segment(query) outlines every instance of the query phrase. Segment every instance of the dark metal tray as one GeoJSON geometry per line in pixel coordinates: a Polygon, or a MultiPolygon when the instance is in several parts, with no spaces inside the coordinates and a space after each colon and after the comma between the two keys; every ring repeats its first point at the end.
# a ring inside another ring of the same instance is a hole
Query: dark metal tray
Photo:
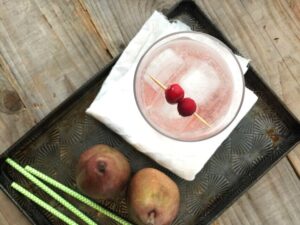
{"type": "MultiPolygon", "coordinates": [[[[102,83],[116,60],[114,60],[111,64],[85,84],[1,156],[0,163],[1,170],[0,177],[1,187],[4,191],[34,224],[63,224],[61,222],[42,209],[20,195],[10,188],[10,183],[15,180],[72,218],[76,220],[69,212],[4,163],[4,159],[9,156],[23,165],[29,164],[62,182],[72,188],[76,189],[74,178],[74,168],[79,155],[86,148],[97,143],[104,143],[114,146],[127,156],[132,166],[133,171],[149,166],[161,169],[174,179],[180,187],[182,201],[179,214],[174,224],[188,225],[197,224],[208,224],[231,204],[295,145],[300,139],[300,124],[289,112],[285,107],[251,67],[245,76],[246,86],[259,96],[259,100],[251,110],[219,148],[193,182],[185,181],[168,171],[137,151],[125,141],[102,124],[88,116],[84,112],[96,95],[102,83]]],[[[190,25],[194,30],[206,32],[215,36],[234,49],[231,45],[192,1],[183,1],[177,5],[167,14],[169,19],[178,19],[190,25]]],[[[103,205],[122,216],[130,220],[127,214],[127,206],[124,198],[117,201],[100,201],[103,205]]],[[[109,219],[82,205],[62,193],[60,193],[101,224],[116,224],[109,219]]]]}

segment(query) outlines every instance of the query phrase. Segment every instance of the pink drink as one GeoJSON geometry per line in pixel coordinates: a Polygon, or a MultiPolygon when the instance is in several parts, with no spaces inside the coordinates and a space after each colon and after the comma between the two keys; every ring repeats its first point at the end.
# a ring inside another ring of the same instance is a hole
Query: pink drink
{"type": "Polygon", "coordinates": [[[215,39],[205,34],[192,32],[175,33],[160,40],[149,49],[141,60],[136,71],[135,84],[135,94],[138,106],[145,119],[158,131],[172,138],[185,141],[193,141],[205,139],[215,135],[228,126],[233,120],[240,108],[243,97],[244,89],[243,77],[239,65],[234,56],[228,48],[215,39]],[[185,97],[189,97],[195,100],[197,107],[196,112],[212,126],[210,128],[201,122],[194,116],[184,117],[180,116],[177,110],[177,105],[170,104],[166,101],[164,90],[155,83],[150,77],[151,74],[167,86],[176,83],[180,84],[185,91],[185,97]]]}

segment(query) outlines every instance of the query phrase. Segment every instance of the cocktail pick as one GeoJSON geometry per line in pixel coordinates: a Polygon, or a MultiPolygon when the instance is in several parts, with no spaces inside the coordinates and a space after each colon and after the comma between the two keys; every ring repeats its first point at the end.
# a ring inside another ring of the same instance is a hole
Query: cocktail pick
{"type": "MultiPolygon", "coordinates": [[[[164,90],[168,89],[167,88],[163,83],[156,78],[154,76],[150,75],[150,78],[159,86],[164,90]]],[[[203,118],[197,113],[195,112],[193,115],[201,122],[205,124],[206,126],[211,127],[211,125],[203,118]]]]}
{"type": "Polygon", "coordinates": [[[156,78],[154,76],[150,75],[150,78],[158,85],[164,90],[168,89],[167,88],[163,83],[156,78]]]}

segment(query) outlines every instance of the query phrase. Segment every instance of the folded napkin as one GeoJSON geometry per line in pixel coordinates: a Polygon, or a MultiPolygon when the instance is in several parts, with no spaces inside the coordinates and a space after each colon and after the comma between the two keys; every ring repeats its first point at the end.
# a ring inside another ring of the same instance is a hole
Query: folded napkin
{"type": "MultiPolygon", "coordinates": [[[[187,180],[193,180],[197,174],[216,150],[256,102],[257,98],[252,91],[246,89],[243,103],[240,112],[232,123],[224,131],[209,139],[196,142],[184,142],[171,139],[161,134],[155,130],[145,121],[137,107],[134,96],[133,83],[135,69],[140,58],[150,45],[163,36],[174,32],[191,30],[188,26],[180,21],[170,22],[160,12],[154,12],[138,33],[129,44],[111,71],[96,98],[86,112],[106,125],[121,136],[138,150],[147,155],[160,164],[179,176],[187,180]]],[[[238,56],[238,59],[244,73],[246,72],[249,60],[243,58],[238,56]]]]}

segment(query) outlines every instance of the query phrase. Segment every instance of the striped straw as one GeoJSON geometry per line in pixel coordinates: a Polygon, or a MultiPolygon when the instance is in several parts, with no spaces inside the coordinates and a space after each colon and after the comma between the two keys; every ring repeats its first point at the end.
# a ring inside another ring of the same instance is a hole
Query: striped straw
{"type": "Polygon", "coordinates": [[[28,191],[16,182],[11,183],[11,187],[17,191],[22,194],[29,199],[34,202],[38,205],[46,210],[56,217],[63,221],[64,222],[69,225],[78,225],[75,221],[66,216],[57,210],[47,203],[45,202],[35,195],[28,191]]]}
{"type": "Polygon", "coordinates": [[[78,200],[96,210],[109,217],[115,221],[123,225],[133,225],[122,218],[111,212],[94,202],[82,195],[66,186],[41,172],[28,165],[26,166],[25,165],[25,170],[26,170],[33,175],[45,182],[51,185],[64,192],[78,200]]]}
{"type": "Polygon", "coordinates": [[[48,194],[65,207],[77,216],[87,224],[90,225],[97,225],[97,223],[96,223],[79,210],[69,202],[63,198],[35,177],[28,172],[21,166],[13,160],[7,157],[6,162],[7,163],[23,175],[28,179],[35,184],[45,192],[48,194]]]}

